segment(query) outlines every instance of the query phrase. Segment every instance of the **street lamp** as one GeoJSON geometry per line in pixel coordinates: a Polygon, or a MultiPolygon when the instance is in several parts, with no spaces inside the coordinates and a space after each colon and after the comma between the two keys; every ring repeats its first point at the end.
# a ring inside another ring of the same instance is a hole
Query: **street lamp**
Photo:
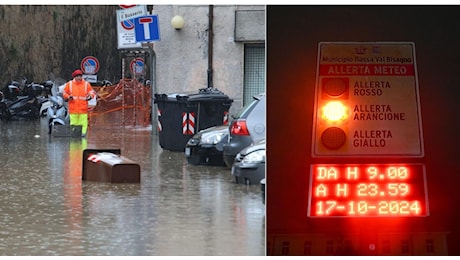
{"type": "Polygon", "coordinates": [[[179,15],[174,16],[171,20],[171,25],[172,25],[174,29],[179,30],[183,28],[185,23],[183,17],[179,15]]]}

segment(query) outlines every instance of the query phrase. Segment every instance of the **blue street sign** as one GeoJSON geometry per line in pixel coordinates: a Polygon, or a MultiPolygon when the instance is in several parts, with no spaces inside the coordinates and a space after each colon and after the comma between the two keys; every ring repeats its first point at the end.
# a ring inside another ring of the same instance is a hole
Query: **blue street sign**
{"type": "Polygon", "coordinates": [[[145,42],[158,41],[160,40],[159,27],[158,16],[156,15],[147,15],[149,16],[145,16],[139,17],[134,19],[135,27],[135,32],[136,42],[145,42]]]}

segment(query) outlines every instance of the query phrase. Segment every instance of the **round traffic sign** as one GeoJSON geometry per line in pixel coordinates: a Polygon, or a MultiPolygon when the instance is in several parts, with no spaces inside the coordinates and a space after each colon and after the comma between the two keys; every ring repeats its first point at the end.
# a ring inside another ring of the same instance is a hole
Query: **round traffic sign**
{"type": "Polygon", "coordinates": [[[121,22],[121,26],[126,30],[134,30],[135,27],[134,20],[132,19],[128,20],[126,20],[121,22]]]}
{"type": "Polygon", "coordinates": [[[136,6],[137,5],[119,5],[121,8],[126,9],[136,6]]]}
{"type": "Polygon", "coordinates": [[[84,74],[89,74],[93,75],[97,73],[99,69],[99,63],[98,59],[93,56],[86,56],[81,62],[81,70],[82,70],[84,74]]]}
{"type": "Polygon", "coordinates": [[[133,59],[130,64],[130,69],[132,73],[137,75],[145,73],[144,72],[144,67],[145,63],[143,58],[138,58],[140,57],[133,59]]]}

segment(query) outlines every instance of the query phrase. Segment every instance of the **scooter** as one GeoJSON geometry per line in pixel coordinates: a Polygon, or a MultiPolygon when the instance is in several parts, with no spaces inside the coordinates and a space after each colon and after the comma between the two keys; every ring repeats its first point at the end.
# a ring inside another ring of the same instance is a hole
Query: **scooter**
{"type": "Polygon", "coordinates": [[[52,135],[54,127],[57,125],[67,126],[70,125],[70,115],[67,108],[66,104],[62,96],[59,92],[58,86],[55,83],[51,90],[52,96],[48,97],[51,104],[47,110],[47,120],[49,129],[48,134],[52,135]]]}
{"type": "Polygon", "coordinates": [[[42,84],[44,87],[44,95],[42,95],[38,96],[39,102],[41,104],[40,107],[40,111],[39,113],[40,117],[45,117],[47,114],[48,108],[52,106],[52,102],[49,99],[50,94],[51,96],[51,90],[54,84],[54,82],[50,80],[48,80],[42,83],[42,84]]]}
{"type": "Polygon", "coordinates": [[[39,84],[32,83],[25,86],[25,87],[21,96],[17,96],[10,98],[3,98],[0,102],[0,119],[6,121],[10,120],[14,118],[22,118],[31,120],[35,120],[39,118],[39,110],[41,105],[37,97],[37,96],[41,94],[44,88],[43,86],[39,84]]]}
{"type": "Polygon", "coordinates": [[[4,98],[12,100],[19,96],[21,96],[23,92],[22,93],[21,83],[20,83],[17,81],[11,81],[11,83],[10,81],[6,87],[5,86],[2,92],[4,94],[4,98]]]}

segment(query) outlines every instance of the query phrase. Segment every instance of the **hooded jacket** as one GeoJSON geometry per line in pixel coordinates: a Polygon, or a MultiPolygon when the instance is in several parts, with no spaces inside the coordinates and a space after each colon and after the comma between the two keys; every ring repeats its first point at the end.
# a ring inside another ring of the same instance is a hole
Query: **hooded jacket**
{"type": "Polygon", "coordinates": [[[82,114],[88,112],[88,95],[92,98],[96,97],[96,93],[92,88],[90,83],[82,79],[81,81],[77,81],[74,79],[68,82],[67,82],[64,88],[63,95],[64,99],[68,101],[69,113],[74,114],[82,114]],[[74,99],[68,99],[71,95],[74,99]]]}

